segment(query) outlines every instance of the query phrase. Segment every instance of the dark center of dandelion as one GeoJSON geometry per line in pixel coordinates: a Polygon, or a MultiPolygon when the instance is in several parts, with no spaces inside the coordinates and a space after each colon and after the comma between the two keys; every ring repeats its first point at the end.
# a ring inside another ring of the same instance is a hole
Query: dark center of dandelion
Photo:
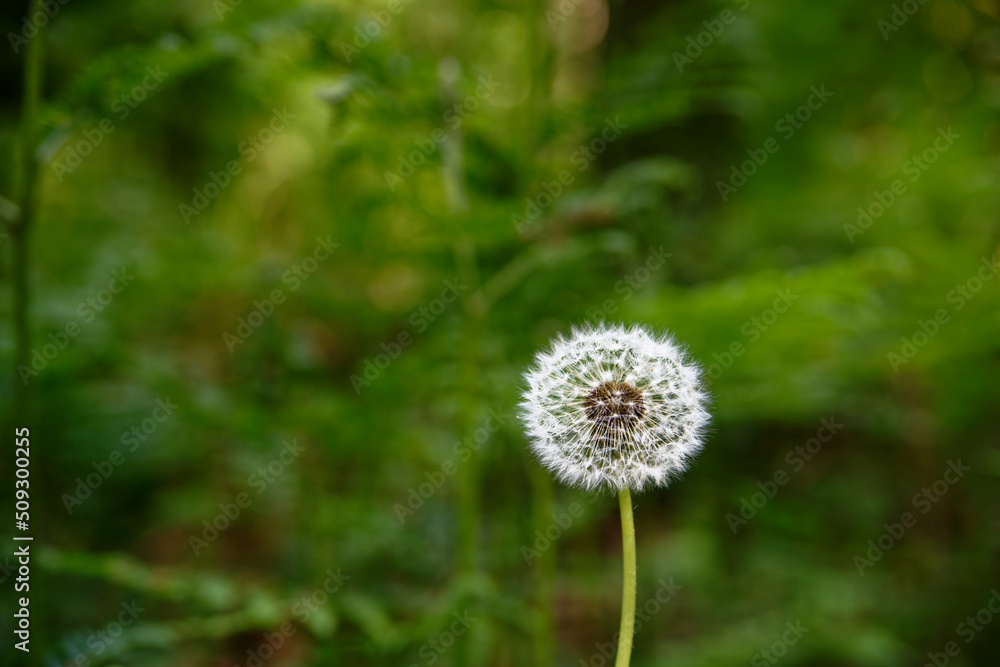
{"type": "Polygon", "coordinates": [[[618,381],[604,382],[592,390],[584,401],[587,417],[596,424],[607,425],[612,427],[623,428],[629,426],[640,419],[643,415],[645,410],[641,392],[632,385],[618,381]]]}

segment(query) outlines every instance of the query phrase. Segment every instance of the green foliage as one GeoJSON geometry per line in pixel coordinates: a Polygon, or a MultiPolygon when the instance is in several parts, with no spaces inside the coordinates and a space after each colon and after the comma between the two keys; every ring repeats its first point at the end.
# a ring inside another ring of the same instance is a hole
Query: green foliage
{"type": "MultiPolygon", "coordinates": [[[[693,667],[753,663],[797,620],[810,629],[780,660],[784,665],[910,666],[957,640],[956,665],[991,665],[1000,651],[996,620],[966,645],[955,626],[985,606],[996,583],[1000,281],[988,267],[1000,251],[997,3],[932,0],[883,39],[892,4],[824,3],[391,2],[109,2],[67,2],[46,27],[37,215],[29,238],[31,355],[74,321],[80,332],[28,382],[32,412],[13,414],[18,373],[0,382],[4,429],[31,424],[35,557],[32,592],[40,654],[52,664],[215,665],[241,665],[288,621],[292,630],[268,665],[594,665],[617,628],[620,585],[618,511],[613,499],[555,487],[529,456],[515,414],[522,369],[536,349],[575,323],[603,318],[671,329],[706,369],[715,419],[704,453],[683,483],[636,498],[640,616],[632,664],[693,667]],[[133,599],[146,611],[98,656],[86,642],[133,599]],[[906,511],[917,523],[860,574],[857,562],[906,511]],[[923,511],[916,499],[958,460],[972,469],[923,511]],[[124,458],[79,504],[65,501],[117,450],[124,458]],[[834,94],[798,125],[780,124],[822,86],[834,94]],[[671,577],[682,590],[643,622],[641,607],[671,577]],[[816,454],[801,457],[825,419],[844,425],[816,454]],[[553,540],[544,533],[576,503],[585,511],[553,540]],[[201,550],[191,544],[221,512],[227,526],[201,550]],[[443,651],[457,612],[478,619],[443,651]],[[101,294],[123,266],[136,277],[117,293],[101,294]],[[760,508],[755,501],[780,470],[789,477],[760,508]],[[287,440],[305,448],[271,474],[287,440]],[[154,418],[158,398],[179,406],[165,421],[154,418]],[[347,577],[336,590],[319,595],[332,570],[347,577]],[[490,414],[503,416],[499,427],[478,441],[490,414]],[[950,127],[959,136],[944,149],[934,143],[950,127]],[[151,67],[168,73],[160,84],[144,84],[151,67]]],[[[15,367],[11,265],[18,247],[1,237],[0,363],[15,367]]],[[[6,62],[0,144],[12,156],[20,133],[21,61],[6,62]]],[[[17,162],[0,163],[0,195],[13,200],[17,162]]],[[[9,7],[3,33],[21,31],[24,8],[9,7]]],[[[2,459],[3,489],[13,488],[11,458],[2,459]]],[[[21,659],[6,642],[2,664],[21,659]]]]}

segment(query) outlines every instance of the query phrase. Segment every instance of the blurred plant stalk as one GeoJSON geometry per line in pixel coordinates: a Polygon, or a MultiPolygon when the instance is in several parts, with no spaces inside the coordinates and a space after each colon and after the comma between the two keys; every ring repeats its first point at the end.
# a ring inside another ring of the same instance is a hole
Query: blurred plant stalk
{"type": "MultiPolygon", "coordinates": [[[[460,280],[471,288],[472,295],[465,307],[460,353],[461,385],[464,389],[459,399],[458,427],[461,434],[473,430],[482,405],[479,381],[481,338],[486,317],[493,303],[534,267],[535,253],[529,247],[526,258],[518,256],[483,285],[480,280],[475,243],[470,237],[456,239],[453,247],[460,280]]],[[[529,153],[534,154],[542,143],[545,107],[550,95],[554,60],[549,36],[544,31],[545,2],[535,0],[527,6],[527,22],[535,28],[530,31],[527,65],[530,69],[531,91],[526,105],[523,132],[529,153]]],[[[458,483],[458,564],[461,575],[475,576],[479,573],[480,467],[474,457],[464,469],[458,483]]],[[[535,619],[532,640],[532,658],[535,665],[549,667],[555,661],[554,601],[555,553],[547,553],[540,558],[535,581],[535,619]]],[[[469,204],[464,175],[463,144],[461,127],[450,129],[442,147],[443,181],[450,214],[457,217],[468,213],[469,204]]],[[[554,509],[554,493],[551,479],[537,470],[538,474],[531,474],[533,498],[533,520],[537,527],[544,529],[554,509]]],[[[461,75],[461,63],[448,57],[439,64],[439,75],[445,107],[451,106],[458,97],[456,87],[461,75]]],[[[490,632],[488,621],[459,647],[458,664],[469,664],[477,637],[487,637],[490,632]]]]}
{"type": "MultiPolygon", "coordinates": [[[[536,615],[533,652],[535,665],[541,666],[554,664],[555,649],[554,644],[555,631],[554,624],[554,595],[556,571],[555,549],[549,549],[539,554],[535,569],[535,595],[536,615]]],[[[527,465],[532,484],[533,500],[533,520],[537,530],[545,531],[555,511],[554,486],[551,476],[528,455],[527,465]]]]}
{"type": "MultiPolygon", "coordinates": [[[[480,508],[479,485],[480,479],[478,457],[471,457],[459,475],[456,512],[458,517],[458,552],[457,557],[459,576],[468,580],[479,579],[478,542],[480,508]]],[[[459,434],[473,431],[480,407],[479,384],[479,339],[482,329],[483,309],[466,307],[462,324],[462,340],[459,351],[460,385],[462,389],[458,398],[457,427],[459,434]]],[[[461,127],[449,129],[442,147],[442,175],[450,217],[460,217],[469,210],[464,177],[461,127]]],[[[475,293],[479,291],[479,279],[474,242],[465,236],[455,241],[453,248],[459,279],[475,293]]],[[[458,61],[452,58],[444,58],[438,68],[442,99],[446,108],[458,97],[455,88],[462,71],[458,61]]],[[[473,664],[474,646],[483,633],[489,634],[488,628],[481,627],[457,645],[458,665],[473,664]]]]}
{"type": "MultiPolygon", "coordinates": [[[[10,232],[12,261],[12,311],[15,345],[15,356],[12,368],[14,395],[12,420],[19,426],[32,426],[28,385],[18,376],[18,366],[29,364],[30,334],[29,310],[30,302],[29,273],[29,237],[36,215],[37,194],[39,170],[38,152],[40,132],[38,116],[43,74],[43,58],[46,21],[37,27],[37,33],[29,40],[25,53],[21,126],[16,159],[13,188],[14,200],[20,211],[6,224],[10,232]]],[[[36,603],[32,615],[32,625],[35,650],[27,656],[27,664],[44,665],[43,651],[46,646],[44,628],[44,613],[40,613],[41,605],[36,603]]],[[[37,600],[45,599],[44,576],[39,573],[34,578],[31,594],[37,600]]],[[[27,15],[29,19],[45,12],[43,0],[30,0],[27,15]]],[[[32,494],[40,494],[38,481],[44,476],[36,474],[32,480],[32,494]]]]}
{"type": "MultiPolygon", "coordinates": [[[[552,33],[545,18],[550,3],[544,0],[533,0],[527,6],[528,44],[528,62],[531,86],[526,108],[527,117],[525,137],[528,155],[535,155],[542,146],[555,69],[556,55],[552,47],[552,33]]],[[[556,664],[555,639],[555,548],[541,555],[537,564],[535,587],[536,620],[533,641],[533,657],[536,667],[546,667],[556,664]]],[[[533,511],[535,528],[544,531],[555,509],[553,481],[536,463],[528,461],[532,471],[533,511]]]]}
{"type": "MultiPolygon", "coordinates": [[[[37,189],[39,170],[37,154],[39,142],[38,111],[43,74],[42,65],[46,21],[29,41],[25,53],[21,126],[13,186],[14,200],[20,211],[8,223],[12,248],[12,284],[13,322],[15,338],[14,381],[14,419],[23,420],[28,417],[28,387],[17,374],[18,366],[28,364],[30,341],[29,305],[30,301],[29,275],[29,235],[36,215],[37,189]]],[[[30,0],[27,17],[31,17],[43,12],[43,0],[30,0]]]]}

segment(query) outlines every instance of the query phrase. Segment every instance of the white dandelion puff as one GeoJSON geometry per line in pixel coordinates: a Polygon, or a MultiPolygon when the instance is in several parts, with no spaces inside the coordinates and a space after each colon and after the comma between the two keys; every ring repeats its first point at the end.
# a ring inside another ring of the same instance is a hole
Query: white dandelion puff
{"type": "Polygon", "coordinates": [[[574,329],[568,337],[556,337],[548,350],[539,352],[525,376],[527,386],[519,406],[534,455],[564,483],[589,489],[605,488],[617,492],[629,489],[639,492],[648,486],[664,486],[684,472],[702,446],[702,434],[710,419],[706,408],[708,397],[702,386],[700,370],[670,336],[652,334],[641,328],[602,324],[574,329]]]}

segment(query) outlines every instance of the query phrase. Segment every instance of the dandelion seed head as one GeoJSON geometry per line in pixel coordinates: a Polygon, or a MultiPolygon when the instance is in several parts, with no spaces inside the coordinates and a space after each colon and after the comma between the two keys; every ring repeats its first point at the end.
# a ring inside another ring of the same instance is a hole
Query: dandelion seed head
{"type": "Polygon", "coordinates": [[[684,472],[702,446],[702,432],[709,422],[708,397],[702,387],[699,369],[669,335],[654,335],[642,328],[601,324],[574,329],[568,337],[558,336],[547,350],[537,353],[533,366],[527,370],[520,411],[534,455],[564,483],[589,489],[606,488],[617,492],[627,487],[637,492],[649,486],[663,486],[684,472]]]}

